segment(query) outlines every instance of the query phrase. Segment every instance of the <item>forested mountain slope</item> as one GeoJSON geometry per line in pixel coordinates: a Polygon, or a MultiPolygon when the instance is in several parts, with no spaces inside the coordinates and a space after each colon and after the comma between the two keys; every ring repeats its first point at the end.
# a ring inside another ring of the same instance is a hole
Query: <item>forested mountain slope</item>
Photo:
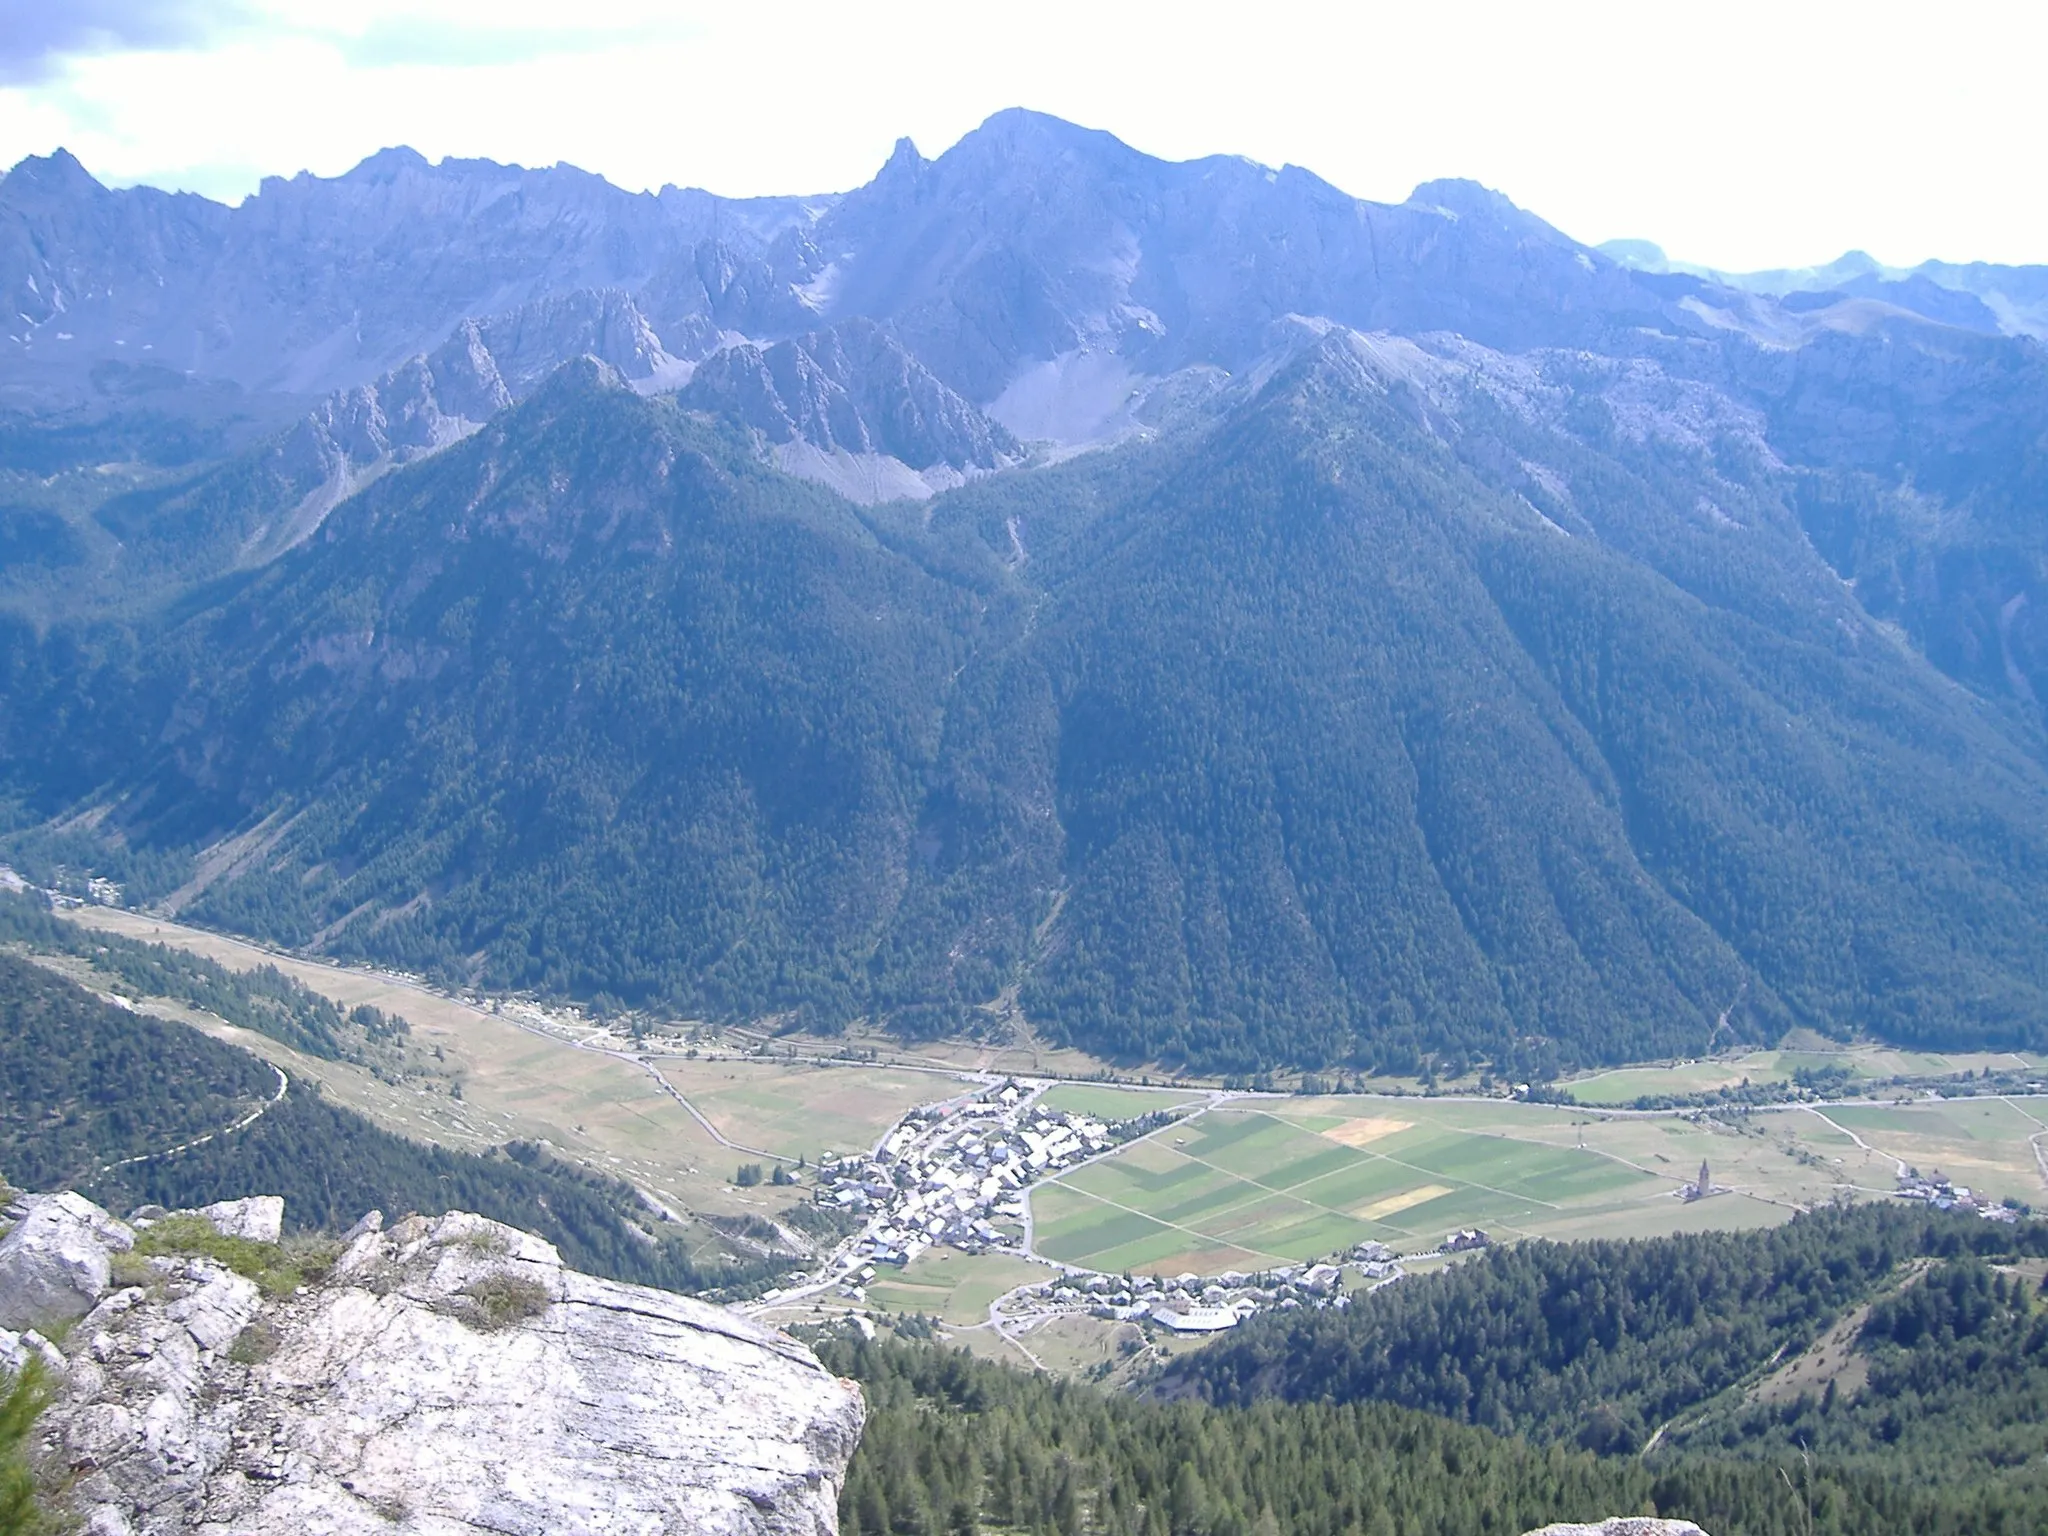
{"type": "Polygon", "coordinates": [[[493,975],[526,985],[675,998],[718,1011],[817,999],[838,1011],[906,877],[920,773],[935,753],[938,698],[979,618],[975,597],[881,546],[840,499],[764,469],[664,403],[641,401],[593,365],[560,378],[515,417],[351,502],[307,549],[267,568],[160,637],[146,663],[109,665],[81,688],[96,710],[126,690],[146,720],[136,737],[95,725],[59,735],[101,744],[83,773],[112,773],[137,738],[155,743],[135,803],[148,839],[191,844],[260,823],[240,857],[209,868],[180,897],[196,915],[296,942],[450,967],[482,949],[493,975]]]}
{"type": "Polygon", "coordinates": [[[47,813],[94,803],[96,829],[39,844],[137,860],[138,894],[232,928],[470,978],[738,1017],[791,1010],[826,1027],[866,1013],[921,1032],[961,1027],[1011,985],[1044,1030],[1113,1055],[1248,1070],[1278,1062],[1412,1067],[1427,1055],[1534,1071],[1774,1036],[1792,1023],[1933,1042],[2034,1042],[2048,988],[2048,780],[2016,732],[1869,622],[1799,535],[1789,475],[1734,429],[1693,443],[1613,388],[1570,396],[1571,432],[1534,387],[1507,392],[1492,361],[1391,347],[1336,330],[1296,347],[1215,426],[872,513],[759,465],[743,439],[582,363],[463,443],[378,481],[284,559],[191,598],[154,630],[13,630],[4,746],[16,791],[47,813]]]}
{"type": "Polygon", "coordinates": [[[842,196],[733,203],[685,192],[632,197],[580,173],[381,154],[342,178],[272,182],[240,209],[99,186],[68,158],[25,162],[0,182],[0,283],[26,294],[0,418],[0,773],[9,859],[92,870],[200,920],[461,981],[829,1028],[863,1016],[918,1033],[992,1027],[1015,1005],[1041,1034],[1121,1057],[1246,1072],[1280,1063],[1372,1069],[1488,1063],[1519,1076],[1820,1029],[1939,1046],[2048,1046],[2048,564],[2048,351],[1922,293],[1790,291],[1617,263],[1471,182],[1431,182],[1401,205],[1363,203],[1297,168],[1156,160],[1106,135],[1017,110],[928,161],[906,142],[868,186],[842,196]],[[190,340],[183,370],[133,358],[190,340]],[[261,439],[283,401],[299,425],[261,439]]]}
{"type": "Polygon", "coordinates": [[[2043,996],[2032,902],[2044,866],[2042,775],[2002,731],[1884,640],[1803,549],[1774,484],[1736,443],[1706,456],[1620,441],[1598,454],[1468,401],[1468,420],[1432,420],[1428,399],[1336,336],[1303,358],[1128,515],[1101,520],[1033,635],[1062,707],[1059,786],[1074,886],[1059,929],[1074,946],[1039,968],[1027,998],[1140,1056],[1179,1044],[1158,1034],[1187,1019],[1239,1021],[1261,1055],[1281,1039],[1372,1037],[1502,1055],[1507,1038],[1573,1032],[1626,1056],[1703,1047],[1724,1011],[1738,1034],[1849,1019],[1884,1032],[2026,1032],[2043,996]],[[1498,493],[1470,471],[1507,448],[1526,488],[1555,509],[1498,493]]]}
{"type": "Polygon", "coordinates": [[[2037,1481],[2048,1437],[2036,1410],[2048,1385],[2048,1321],[2033,1278],[2048,1247],[2048,1224],[2009,1225],[1923,1209],[1864,1207],[1812,1213],[1769,1231],[1570,1244],[1524,1243],[1357,1298],[1346,1310],[1268,1314],[1169,1366],[1161,1390],[1222,1403],[1384,1401],[1505,1432],[1631,1456],[1661,1447],[1770,1460],[1804,1448],[1916,1482],[1964,1482],[1997,1475],[2037,1481]],[[1774,1370],[1814,1347],[1835,1369],[1765,1394],[1756,1390],[1774,1370]],[[2024,1265],[2024,1274],[1995,1271],[1987,1261],[2024,1265]]]}
{"type": "Polygon", "coordinates": [[[1561,1519],[1596,1521],[1617,1511],[1694,1521],[1717,1536],[1964,1536],[2016,1536],[2039,1525],[2044,1496],[2037,1478],[1974,1480],[1932,1486],[1787,1454],[1763,1463],[1693,1455],[1656,1464],[1529,1444],[1417,1411],[1372,1402],[1263,1403],[1233,1410],[1105,1396],[1080,1384],[1014,1370],[930,1346],[833,1341],[820,1350],[829,1367],[862,1383],[869,1420],[841,1497],[841,1526],[852,1536],[907,1536],[918,1531],[1028,1528],[1064,1536],[1112,1530],[1151,1536],[1254,1536],[1269,1531],[1390,1536],[1507,1536],[1561,1519]]]}
{"type": "Polygon", "coordinates": [[[759,1281],[786,1266],[764,1261],[730,1261],[698,1231],[695,1245],[659,1221],[629,1186],[558,1160],[538,1145],[516,1143],[489,1155],[449,1151],[387,1133],[300,1081],[279,1097],[279,1073],[259,1059],[180,1024],[103,1003],[75,984],[14,954],[0,953],[0,1173],[15,1186],[38,1190],[76,1189],[121,1211],[146,1201],[181,1208],[255,1195],[282,1195],[292,1230],[342,1230],[372,1207],[391,1216],[470,1209],[542,1234],[592,1272],[685,1291],[759,1281]]]}

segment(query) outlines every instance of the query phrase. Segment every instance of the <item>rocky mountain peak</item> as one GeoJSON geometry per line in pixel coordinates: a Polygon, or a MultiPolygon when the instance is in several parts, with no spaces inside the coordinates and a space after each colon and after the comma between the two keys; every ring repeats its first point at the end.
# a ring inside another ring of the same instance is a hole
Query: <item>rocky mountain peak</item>
{"type": "Polygon", "coordinates": [[[537,405],[554,400],[596,393],[627,391],[630,386],[618,369],[594,354],[586,353],[561,364],[552,371],[534,397],[537,405]]]}
{"type": "Polygon", "coordinates": [[[1509,197],[1476,181],[1463,178],[1444,178],[1418,184],[1404,206],[1440,210],[1461,219],[1474,219],[1509,230],[1521,236],[1575,249],[1578,244],[1536,215],[1519,207],[1509,197]]]}
{"type": "Polygon", "coordinates": [[[107,190],[67,148],[59,147],[46,156],[28,156],[0,177],[0,183],[5,183],[12,194],[31,187],[59,195],[81,195],[104,194],[107,190]]]}
{"type": "Polygon", "coordinates": [[[919,496],[1017,460],[1023,450],[1011,434],[942,382],[883,327],[864,318],[764,347],[747,342],[716,353],[700,366],[678,399],[688,408],[721,414],[757,432],[783,469],[832,484],[856,500],[870,501],[903,495],[919,496]]]}
{"type": "Polygon", "coordinates": [[[414,148],[400,145],[383,148],[365,158],[338,179],[345,181],[372,184],[390,184],[409,171],[426,171],[432,169],[432,162],[414,148]]]}
{"type": "Polygon", "coordinates": [[[906,135],[896,141],[890,156],[870,185],[897,184],[907,181],[914,183],[929,163],[921,154],[913,140],[906,135]]]}

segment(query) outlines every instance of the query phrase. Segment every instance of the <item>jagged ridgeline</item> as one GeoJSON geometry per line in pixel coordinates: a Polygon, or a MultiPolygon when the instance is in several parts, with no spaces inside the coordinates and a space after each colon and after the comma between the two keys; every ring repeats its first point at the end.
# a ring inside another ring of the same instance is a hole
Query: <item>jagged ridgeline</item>
{"type": "Polygon", "coordinates": [[[435,1214],[453,1209],[476,1211],[545,1236],[573,1263],[594,1273],[684,1291],[760,1284],[784,1266],[739,1263],[660,1231],[661,1223],[628,1186],[569,1165],[536,1146],[516,1143],[488,1156],[452,1151],[389,1134],[298,1081],[279,1097],[279,1072],[252,1056],[180,1024],[105,1004],[72,982],[16,955],[0,953],[0,1172],[16,1187],[44,1190],[71,1188],[122,1211],[145,1202],[178,1209],[260,1194],[283,1195],[289,1222],[298,1230],[344,1229],[367,1209],[435,1214]],[[231,1134],[214,1135],[260,1111],[260,1116],[231,1134]]]}
{"type": "Polygon", "coordinates": [[[1502,415],[1450,373],[1427,383],[1468,415],[1455,439],[1387,353],[1342,334],[1315,341],[1215,429],[963,489],[909,514],[867,510],[761,464],[746,439],[580,365],[443,454],[385,477],[336,511],[310,542],[134,638],[88,628],[9,640],[17,685],[3,749],[19,792],[46,810],[100,796],[99,846],[213,852],[147,890],[205,922],[495,986],[539,988],[735,1018],[785,1010],[824,1028],[867,1014],[922,1032],[968,1027],[1010,985],[1045,1032],[1115,1056],[1223,1067],[1489,1061],[1519,1071],[1703,1049],[1805,1025],[1931,1044],[2036,1044],[2048,1009],[2048,777],[2009,728],[1880,633],[1806,545],[1778,474],[1743,442],[1712,450],[1566,436],[1502,415]],[[1551,499],[1516,466],[1539,452],[1571,474],[1572,504],[1551,499]],[[1748,533],[1735,550],[1697,507],[1707,485],[1748,533]]]}

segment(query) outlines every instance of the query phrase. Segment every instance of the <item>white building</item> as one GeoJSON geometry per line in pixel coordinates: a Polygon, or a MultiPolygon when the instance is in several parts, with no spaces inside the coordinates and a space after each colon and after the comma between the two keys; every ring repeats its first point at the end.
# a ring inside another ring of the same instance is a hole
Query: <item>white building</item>
{"type": "Polygon", "coordinates": [[[1233,1327],[1240,1321],[1239,1313],[1226,1306],[1192,1306],[1183,1311],[1159,1309],[1151,1314],[1162,1325],[1176,1332],[1189,1333],[1217,1332],[1233,1327]]]}

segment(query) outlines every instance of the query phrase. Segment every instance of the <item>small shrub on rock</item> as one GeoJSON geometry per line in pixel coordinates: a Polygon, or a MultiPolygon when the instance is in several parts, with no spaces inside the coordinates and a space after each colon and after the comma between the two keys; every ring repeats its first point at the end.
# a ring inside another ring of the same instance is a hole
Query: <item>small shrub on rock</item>
{"type": "Polygon", "coordinates": [[[459,1314],[465,1322],[484,1331],[496,1331],[541,1314],[550,1304],[551,1298],[546,1287],[537,1281],[506,1270],[498,1270],[483,1276],[464,1287],[459,1294],[468,1303],[459,1314]]]}

